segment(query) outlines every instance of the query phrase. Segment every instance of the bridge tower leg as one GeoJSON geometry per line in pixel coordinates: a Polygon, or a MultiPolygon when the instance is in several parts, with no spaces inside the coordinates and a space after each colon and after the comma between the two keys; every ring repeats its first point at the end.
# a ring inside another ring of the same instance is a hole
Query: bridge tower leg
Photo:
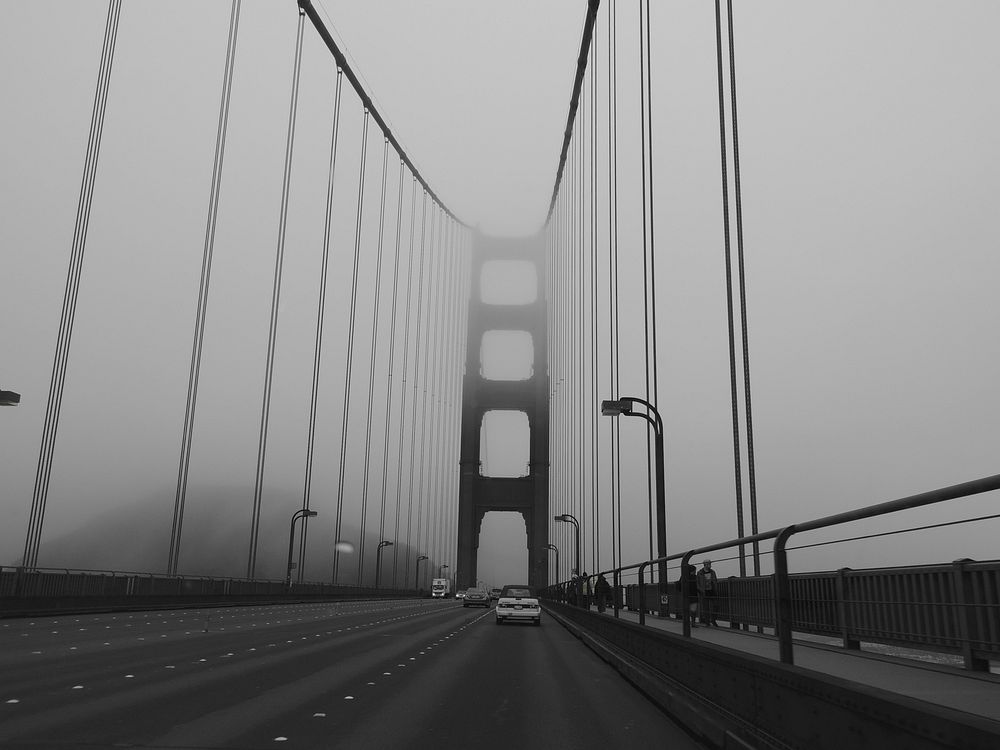
{"type": "Polygon", "coordinates": [[[547,320],[544,295],[544,243],[541,236],[515,239],[486,237],[478,234],[472,252],[467,358],[463,387],[456,581],[458,589],[475,586],[478,579],[477,557],[482,519],[488,511],[519,511],[525,521],[528,552],[528,585],[541,588],[548,584],[548,528],[549,394],[547,352],[547,320]],[[527,416],[530,434],[528,474],[520,477],[490,477],[482,475],[481,430],[485,413],[494,410],[520,411],[527,416]],[[523,380],[488,380],[482,376],[480,359],[484,334],[493,330],[524,331],[532,335],[533,366],[531,376],[523,380]],[[493,261],[517,263],[526,284],[533,277],[534,301],[527,304],[488,304],[483,302],[482,285],[484,265],[493,261]]]}

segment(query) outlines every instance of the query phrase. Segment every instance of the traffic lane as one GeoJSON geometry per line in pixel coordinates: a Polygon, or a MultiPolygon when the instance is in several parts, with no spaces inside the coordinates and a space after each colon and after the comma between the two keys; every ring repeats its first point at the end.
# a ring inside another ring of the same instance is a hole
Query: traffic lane
{"type": "Polygon", "coordinates": [[[176,630],[176,624],[192,618],[165,616],[161,613],[137,613],[135,624],[118,622],[118,633],[100,629],[100,623],[88,622],[86,627],[71,627],[69,623],[23,622],[21,631],[0,642],[0,670],[5,678],[0,685],[0,705],[22,705],[22,714],[30,704],[33,710],[44,710],[50,702],[58,706],[66,689],[85,689],[91,694],[100,694],[104,680],[138,679],[143,685],[165,679],[177,665],[191,664],[212,665],[222,658],[242,657],[299,641],[353,632],[379,622],[391,622],[412,617],[428,609],[440,609],[440,603],[418,601],[402,603],[395,609],[372,605],[367,609],[329,605],[288,606],[252,608],[256,611],[226,615],[221,610],[216,613],[216,626],[207,632],[202,629],[176,630]],[[239,620],[225,627],[218,624],[222,619],[239,620]],[[92,632],[102,633],[99,641],[91,639],[92,632]],[[299,628],[315,632],[298,633],[299,628]],[[33,637],[15,637],[27,633],[33,637]]]}
{"type": "Polygon", "coordinates": [[[290,622],[306,622],[380,611],[432,605],[429,600],[383,600],[366,602],[332,602],[289,605],[273,605],[228,607],[91,615],[59,615],[36,618],[13,618],[0,622],[0,669],[6,669],[22,661],[37,662],[28,656],[49,648],[65,648],[73,650],[107,646],[110,640],[117,647],[123,645],[120,639],[125,638],[138,645],[151,638],[161,638],[175,634],[189,635],[193,632],[223,632],[248,628],[256,629],[281,626],[290,622]]]}
{"type": "Polygon", "coordinates": [[[138,661],[132,647],[123,653],[104,652],[98,657],[74,657],[61,661],[55,650],[49,651],[48,661],[19,680],[4,675],[2,691],[12,697],[0,697],[0,743],[19,739],[34,742],[91,742],[95,743],[140,742],[209,712],[239,705],[278,685],[297,682],[331,664],[347,664],[371,651],[384,651],[388,642],[405,649],[415,620],[428,621],[418,627],[450,628],[460,608],[438,602],[396,611],[357,612],[348,617],[299,623],[277,611],[261,613],[261,622],[284,622],[278,627],[193,635],[189,638],[148,642],[138,661]]]}
{"type": "MultiPolygon", "coordinates": [[[[646,698],[556,622],[544,615],[541,628],[522,623],[495,625],[495,612],[485,611],[432,646],[405,674],[373,671],[371,678],[346,685],[342,694],[333,691],[267,725],[267,732],[284,747],[312,748],[371,747],[394,748],[428,747],[445,748],[576,747],[580,748],[637,747],[698,748],[702,747],[646,698]]],[[[266,747],[258,733],[241,736],[239,747],[266,747]]]]}

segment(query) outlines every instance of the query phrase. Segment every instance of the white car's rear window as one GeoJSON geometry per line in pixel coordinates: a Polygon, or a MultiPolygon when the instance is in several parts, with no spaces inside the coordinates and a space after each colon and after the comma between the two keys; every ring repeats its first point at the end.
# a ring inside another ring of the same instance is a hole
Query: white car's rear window
{"type": "Polygon", "coordinates": [[[503,596],[517,598],[531,597],[531,591],[527,588],[507,588],[503,594],[503,596]]]}

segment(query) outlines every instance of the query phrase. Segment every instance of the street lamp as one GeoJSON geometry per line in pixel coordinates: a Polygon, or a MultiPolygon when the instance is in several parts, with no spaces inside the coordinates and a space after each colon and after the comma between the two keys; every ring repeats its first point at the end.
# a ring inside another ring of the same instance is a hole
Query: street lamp
{"type": "Polygon", "coordinates": [[[555,552],[555,571],[556,583],[560,582],[559,581],[559,550],[557,546],[550,543],[546,545],[546,548],[555,552]]]}
{"type": "MultiPolygon", "coordinates": [[[[655,442],[655,478],[657,517],[657,555],[661,560],[666,557],[665,487],[664,470],[664,445],[663,424],[660,414],[650,402],[636,397],[623,397],[616,400],[603,400],[601,404],[601,412],[603,416],[634,416],[643,418],[654,428],[655,442]],[[643,405],[649,411],[632,411],[635,403],[643,405]]],[[[667,569],[665,559],[659,563],[659,585],[661,596],[666,590],[667,569]]]]}
{"type": "Polygon", "coordinates": [[[377,548],[376,563],[375,588],[378,589],[380,580],[381,552],[383,548],[389,546],[394,546],[392,541],[381,540],[379,543],[377,548]]]}
{"type": "Polygon", "coordinates": [[[419,590],[419,566],[420,562],[429,559],[427,555],[419,555],[416,560],[415,571],[415,590],[419,590]]]}
{"type": "Polygon", "coordinates": [[[318,515],[317,511],[306,509],[300,509],[293,514],[291,521],[288,553],[286,575],[286,587],[290,587],[293,564],[292,559],[295,523],[299,518],[310,517],[314,517],[318,515]]]}
{"type": "Polygon", "coordinates": [[[20,394],[13,391],[0,390],[0,406],[15,406],[19,404],[20,400],[20,394]]]}
{"type": "Polygon", "coordinates": [[[580,576],[582,569],[580,565],[580,525],[577,519],[572,514],[564,514],[560,515],[554,516],[554,521],[569,522],[575,526],[576,534],[575,538],[576,542],[575,547],[576,554],[575,558],[576,562],[576,566],[573,572],[580,576]]]}

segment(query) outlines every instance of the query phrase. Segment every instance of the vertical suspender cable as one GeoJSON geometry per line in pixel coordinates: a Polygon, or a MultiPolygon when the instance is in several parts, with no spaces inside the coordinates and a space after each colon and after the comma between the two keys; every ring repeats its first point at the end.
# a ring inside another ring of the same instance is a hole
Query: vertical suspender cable
{"type": "Polygon", "coordinates": [[[423,404],[421,423],[423,438],[421,442],[420,477],[421,498],[425,499],[425,532],[429,557],[434,560],[438,551],[434,543],[437,520],[440,509],[440,501],[433,491],[436,450],[440,437],[437,432],[439,426],[434,406],[439,387],[439,353],[441,292],[444,262],[440,237],[441,220],[439,208],[436,204],[432,218],[431,249],[433,253],[431,277],[434,283],[427,317],[426,336],[430,343],[424,365],[423,404]]]}
{"type": "Polygon", "coordinates": [[[263,487],[272,385],[280,300],[291,171],[294,144],[303,39],[304,15],[300,9],[298,17],[295,58],[286,145],[281,204],[272,293],[265,375],[262,401],[257,460],[248,559],[248,578],[253,578],[255,570],[263,487]]]}
{"type": "MultiPolygon", "coordinates": [[[[389,465],[389,447],[391,420],[393,412],[392,391],[392,380],[395,363],[395,351],[396,328],[402,221],[404,166],[400,160],[397,200],[396,228],[390,320],[389,347],[385,397],[386,411],[383,442],[383,455],[381,501],[381,518],[379,532],[380,541],[384,539],[389,465]]],[[[393,536],[393,588],[397,588],[395,562],[397,558],[399,513],[399,505],[398,500],[395,507],[395,524],[393,536]]],[[[400,433],[402,433],[402,424],[400,424],[400,433]]]]}
{"type": "MultiPolygon", "coordinates": [[[[415,177],[412,181],[410,208],[410,230],[407,266],[407,286],[405,307],[404,346],[400,393],[400,424],[397,454],[397,472],[396,493],[397,517],[402,500],[402,480],[407,391],[406,386],[406,366],[408,358],[410,337],[411,295],[414,267],[414,246],[416,207],[416,190],[417,182],[415,177]]],[[[408,582],[409,560],[412,555],[410,547],[410,511],[412,504],[409,493],[407,498],[408,510],[406,541],[407,555],[404,561],[404,586],[408,582]]],[[[397,560],[394,555],[394,582],[397,568],[397,560]]],[[[398,518],[396,538],[399,539],[398,518]]]]}
{"type": "MultiPolygon", "coordinates": [[[[586,444],[585,409],[585,363],[584,328],[585,278],[586,274],[584,250],[587,240],[586,228],[587,220],[586,189],[587,172],[586,155],[587,119],[581,116],[580,121],[578,188],[579,210],[577,265],[577,277],[575,281],[575,292],[576,298],[574,350],[576,357],[575,365],[577,374],[575,385],[575,416],[578,433],[577,469],[578,499],[581,547],[586,544],[587,536],[586,480],[586,459],[585,448],[586,444]]],[[[582,569],[586,559],[585,548],[580,550],[580,564],[582,569]]],[[[586,112],[586,96],[584,92],[583,107],[586,112]]]]}
{"type": "Polygon", "coordinates": [[[98,162],[121,8],[121,0],[109,0],[107,16],[89,134],[63,301],[60,324],[55,351],[31,508],[22,561],[23,566],[30,569],[36,567],[46,506],[69,353],[73,330],[98,162]]]}
{"type": "MultiPolygon", "coordinates": [[[[648,179],[649,201],[649,249],[651,341],[652,381],[652,402],[658,405],[658,353],[655,252],[655,215],[654,182],[653,132],[652,119],[651,68],[652,47],[650,38],[651,26],[649,0],[645,0],[646,68],[645,82],[646,88],[645,96],[646,100],[646,129],[648,141],[648,179]]],[[[656,555],[666,555],[666,549],[658,550],[656,555]]]]}
{"type": "MultiPolygon", "coordinates": [[[[426,254],[427,193],[425,189],[423,194],[420,236],[420,252],[417,291],[417,315],[415,328],[413,382],[413,402],[411,408],[411,423],[409,457],[408,504],[407,527],[407,547],[411,541],[411,533],[414,499],[414,490],[413,481],[416,446],[416,434],[417,392],[419,385],[418,379],[421,349],[420,344],[420,335],[423,307],[423,279],[426,254]]],[[[418,506],[418,518],[417,541],[419,545],[419,514],[420,510],[418,506]]],[[[428,567],[432,562],[428,561],[428,567]]]]}
{"type": "Polygon", "coordinates": [[[425,484],[427,440],[427,422],[429,371],[431,361],[436,355],[436,332],[434,323],[440,284],[440,258],[436,248],[437,204],[433,203],[431,217],[429,243],[431,254],[428,283],[428,307],[424,330],[424,343],[426,348],[421,385],[422,389],[421,406],[421,432],[418,489],[419,502],[422,513],[418,514],[417,523],[417,538],[424,541],[428,556],[433,561],[433,552],[429,546],[429,532],[433,499],[428,499],[429,492],[424,491],[425,484]]]}
{"type": "MultiPolygon", "coordinates": [[[[715,0],[717,64],[720,130],[720,146],[726,278],[732,410],[737,526],[737,537],[744,536],[742,488],[742,474],[740,464],[740,447],[736,363],[733,301],[732,294],[732,271],[730,233],[728,173],[727,169],[724,86],[721,20],[720,0],[715,0]]],[[[740,576],[746,576],[745,549],[741,544],[739,550],[740,576]]]]}
{"type": "Polygon", "coordinates": [[[219,203],[236,50],[241,0],[233,0],[231,11],[226,60],[220,106],[214,163],[209,199],[202,263],[183,427],[167,572],[172,575],[176,573],[184,508],[186,497],[204,337],[219,203]]]}
{"type": "MultiPolygon", "coordinates": [[[[737,97],[732,0],[728,0],[728,24],[731,100],[734,183],[737,229],[737,242],[744,379],[749,499],[751,516],[751,535],[757,535],[758,527],[754,451],[748,333],[748,320],[746,296],[741,189],[741,177],[739,155],[739,137],[737,111],[737,97]]],[[[759,542],[755,540],[752,545],[755,575],[760,575],[759,542]]]]}
{"type": "Polygon", "coordinates": [[[446,482],[446,461],[450,444],[450,387],[451,383],[449,361],[451,325],[451,304],[455,294],[454,227],[446,215],[442,214],[442,220],[445,224],[443,233],[442,251],[444,255],[443,262],[448,275],[444,282],[445,293],[441,303],[441,319],[439,325],[441,332],[440,374],[436,381],[438,391],[436,399],[436,417],[440,427],[439,438],[436,442],[435,495],[440,496],[442,505],[441,517],[435,530],[440,540],[442,558],[451,559],[445,546],[446,532],[450,522],[452,507],[451,497],[446,482]]]}
{"type": "MultiPolygon", "coordinates": [[[[617,36],[615,0],[611,0],[609,11],[608,43],[609,65],[609,103],[608,108],[609,170],[608,174],[609,208],[609,304],[608,311],[609,319],[610,357],[609,368],[612,393],[617,398],[619,394],[619,351],[617,275],[617,247],[618,241],[617,218],[617,36]]],[[[612,544],[612,559],[614,567],[621,567],[620,481],[620,419],[614,419],[611,426],[612,544]]]]}
{"type": "Polygon", "coordinates": [[[366,107],[364,111],[361,156],[359,172],[357,209],[350,312],[348,327],[348,343],[345,366],[344,397],[342,420],[341,443],[335,530],[335,545],[332,578],[333,585],[338,583],[340,544],[342,524],[347,452],[349,436],[349,424],[355,324],[357,309],[357,290],[358,284],[363,221],[364,193],[369,121],[369,113],[366,107]]]}
{"type": "Polygon", "coordinates": [[[592,512],[593,558],[591,570],[595,574],[602,569],[600,561],[600,539],[599,494],[600,484],[599,443],[599,412],[593,407],[599,400],[600,362],[598,355],[598,315],[599,257],[598,244],[599,222],[599,197],[598,80],[598,34],[593,37],[593,58],[591,103],[592,113],[592,133],[591,144],[593,205],[591,215],[592,223],[591,238],[591,290],[590,294],[591,314],[591,340],[590,351],[592,374],[591,396],[592,432],[591,458],[592,476],[592,512]]]}
{"type": "MultiPolygon", "coordinates": [[[[383,148],[379,220],[377,240],[376,263],[375,292],[372,309],[371,340],[369,366],[368,402],[363,473],[362,499],[358,554],[358,571],[357,586],[363,586],[367,523],[367,509],[369,490],[372,423],[374,412],[371,406],[374,400],[378,334],[378,316],[381,297],[382,262],[383,254],[386,189],[389,140],[384,138],[383,148]]],[[[383,520],[380,516],[379,526],[381,531],[383,520]]],[[[383,541],[380,535],[378,543],[383,541]]]]}
{"type": "MultiPolygon", "coordinates": [[[[648,235],[647,159],[646,74],[645,58],[647,53],[645,48],[646,42],[644,30],[645,21],[642,9],[642,0],[639,0],[639,43],[641,142],[642,216],[643,280],[644,352],[645,396],[646,401],[651,399],[650,382],[650,312],[649,289],[649,265],[650,261],[648,235]]],[[[654,558],[654,529],[653,490],[652,475],[647,468],[648,526],[649,559],[654,558]]],[[[646,440],[647,458],[647,466],[652,468],[652,437],[647,430],[646,440]]]]}
{"type": "MultiPolygon", "coordinates": [[[[324,219],[324,231],[318,300],[312,377],[304,486],[302,508],[310,509],[312,474],[315,450],[315,437],[326,301],[331,236],[332,228],[337,150],[343,73],[338,69],[336,82],[328,173],[328,183],[324,219]]],[[[300,526],[297,574],[298,582],[303,581],[307,533],[307,523],[310,517],[303,517],[300,526]]]]}

